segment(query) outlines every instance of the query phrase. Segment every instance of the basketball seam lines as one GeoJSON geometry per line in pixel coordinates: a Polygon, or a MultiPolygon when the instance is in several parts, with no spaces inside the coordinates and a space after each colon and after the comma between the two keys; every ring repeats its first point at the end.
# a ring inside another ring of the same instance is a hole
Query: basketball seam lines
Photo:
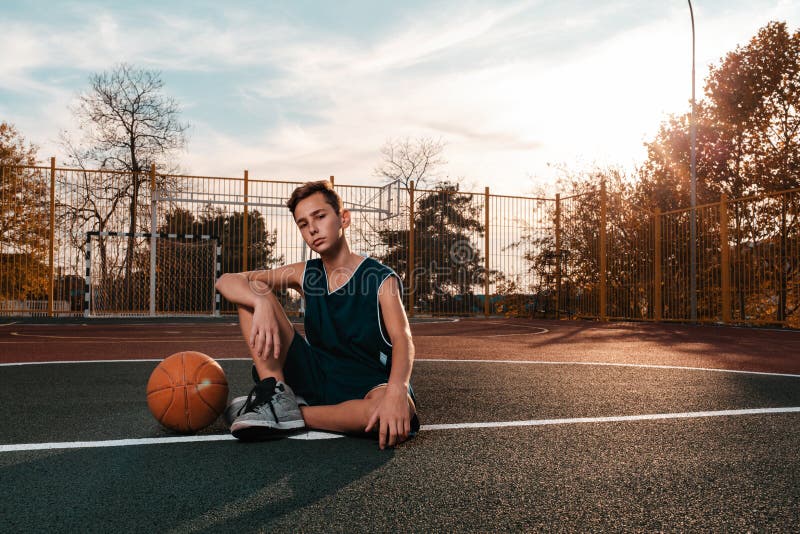
{"type": "MultiPolygon", "coordinates": [[[[211,381],[213,382],[195,383],[190,383],[185,385],[192,386],[206,385],[209,386],[213,385],[222,386],[228,386],[227,382],[219,382],[211,381]]],[[[153,389],[148,391],[148,395],[159,392],[169,389],[173,389],[175,386],[170,385],[170,386],[161,387],[157,389],[153,389]]]]}
{"type": "Polygon", "coordinates": [[[186,377],[186,370],[185,353],[181,353],[181,366],[184,388],[183,386],[184,402],[184,413],[186,425],[186,429],[191,429],[190,412],[189,408],[188,389],[186,386],[187,382],[186,377]]]}
{"type": "Polygon", "coordinates": [[[175,401],[175,397],[174,388],[172,388],[171,391],[172,392],[169,403],[165,409],[158,419],[159,423],[163,425],[162,421],[167,412],[168,412],[173,405],[175,401]]]}
{"type": "Polygon", "coordinates": [[[174,389],[174,385],[172,377],[165,369],[160,366],[156,368],[165,374],[166,374],[170,382],[170,388],[165,388],[161,390],[168,389],[172,390],[172,394],[170,398],[170,402],[164,410],[162,414],[157,419],[160,423],[163,418],[172,406],[174,402],[174,396],[175,398],[174,389]]]}
{"type": "MultiPolygon", "coordinates": [[[[203,398],[197,384],[195,384],[194,387],[196,391],[197,395],[198,398],[213,412],[218,416],[223,412],[219,412],[203,398]]],[[[224,412],[224,407],[223,410],[224,412]]]]}
{"type": "Polygon", "coordinates": [[[161,392],[170,389],[174,389],[174,386],[170,385],[157,389],[149,390],[148,393],[148,395],[155,393],[161,392]]]}
{"type": "MultiPolygon", "coordinates": [[[[202,364],[195,369],[194,384],[193,384],[198,397],[199,397],[204,404],[210,408],[212,412],[216,413],[218,417],[224,410],[220,411],[219,412],[204,399],[199,388],[199,383],[198,376],[205,365],[209,365],[217,362],[212,359],[203,362],[202,364]]],[[[210,382],[209,385],[213,384],[218,385],[223,385],[223,384],[218,384],[215,382],[210,382]]],[[[187,399],[187,411],[188,409],[188,397],[187,399]]],[[[224,385],[227,386],[227,382],[224,385]]]]}

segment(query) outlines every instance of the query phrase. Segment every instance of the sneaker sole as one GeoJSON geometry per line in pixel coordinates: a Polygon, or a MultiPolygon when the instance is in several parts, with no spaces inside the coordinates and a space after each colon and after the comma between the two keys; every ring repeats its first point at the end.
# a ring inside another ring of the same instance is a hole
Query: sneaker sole
{"type": "Polygon", "coordinates": [[[235,421],[231,428],[231,432],[234,437],[243,441],[258,441],[281,438],[297,430],[305,428],[304,420],[279,423],[267,423],[261,424],[250,422],[237,424],[235,421]]]}

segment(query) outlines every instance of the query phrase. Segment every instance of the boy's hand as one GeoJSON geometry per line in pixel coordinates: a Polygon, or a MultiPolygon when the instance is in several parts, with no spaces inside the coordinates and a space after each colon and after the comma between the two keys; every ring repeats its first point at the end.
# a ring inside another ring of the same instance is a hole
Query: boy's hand
{"type": "Polygon", "coordinates": [[[387,446],[392,447],[406,440],[410,432],[410,418],[407,389],[389,383],[381,401],[373,412],[364,431],[369,433],[377,423],[379,426],[379,446],[381,450],[387,446]]]}
{"type": "Polygon", "coordinates": [[[281,349],[280,338],[278,323],[274,315],[274,311],[269,301],[265,298],[259,298],[255,303],[251,331],[248,341],[251,349],[256,356],[264,360],[268,359],[271,354],[275,359],[279,358],[281,349]]]}

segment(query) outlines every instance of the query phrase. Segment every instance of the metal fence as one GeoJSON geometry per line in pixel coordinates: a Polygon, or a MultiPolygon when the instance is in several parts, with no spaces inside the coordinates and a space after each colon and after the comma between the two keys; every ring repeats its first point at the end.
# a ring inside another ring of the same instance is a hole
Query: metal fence
{"type": "MultiPolygon", "coordinates": [[[[380,187],[334,184],[353,216],[348,238],[352,250],[377,258],[396,270],[403,281],[408,315],[500,315],[525,317],[684,321],[690,319],[690,210],[650,211],[606,191],[604,184],[588,194],[539,198],[462,191],[447,185],[427,190],[395,183],[380,187]]],[[[50,166],[2,167],[0,197],[0,313],[7,315],[80,315],[99,296],[114,303],[114,313],[133,315],[179,315],[208,314],[208,282],[194,280],[214,275],[207,251],[191,248],[183,237],[160,249],[149,235],[213,236],[219,247],[219,272],[263,269],[308,259],[312,254],[299,235],[285,201],[300,183],[251,179],[247,171],[239,178],[171,175],[155,172],[132,173],[56,167],[53,159],[50,166]],[[87,235],[94,235],[91,284],[87,286],[87,235]],[[150,280],[150,292],[130,289],[150,280]],[[186,285],[199,287],[200,299],[186,285]]],[[[697,287],[698,321],[800,327],[800,257],[798,217],[800,189],[720,202],[697,207],[697,287]]],[[[290,314],[302,314],[302,299],[291,291],[279,295],[290,314]]],[[[222,300],[221,313],[234,313],[234,306],[222,300]]]]}

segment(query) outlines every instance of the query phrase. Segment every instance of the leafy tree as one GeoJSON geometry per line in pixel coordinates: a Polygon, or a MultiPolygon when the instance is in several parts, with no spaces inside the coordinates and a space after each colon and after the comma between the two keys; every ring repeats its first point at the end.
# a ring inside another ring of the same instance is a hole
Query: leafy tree
{"type": "Polygon", "coordinates": [[[0,163],[3,167],[12,166],[32,166],[36,165],[37,150],[36,146],[26,142],[13,125],[4,121],[0,121],[0,163]]]}
{"type": "MultiPolygon", "coordinates": [[[[722,192],[733,198],[771,193],[800,186],[800,32],[790,33],[785,23],[771,22],[761,29],[746,45],[737,47],[712,68],[706,84],[706,99],[698,105],[697,123],[698,199],[700,203],[717,201],[722,192]]],[[[760,288],[763,300],[776,293],[778,302],[774,309],[775,320],[783,321],[796,310],[799,303],[790,303],[787,289],[800,272],[800,260],[788,252],[788,243],[800,233],[796,196],[777,195],[764,202],[733,202],[730,206],[731,241],[733,257],[743,259],[739,266],[745,279],[759,278],[758,271],[769,279],[771,285],[760,288]],[[768,265],[760,265],[748,251],[754,248],[770,250],[768,265]]],[[[662,126],[655,139],[648,144],[648,159],[644,166],[638,190],[640,201],[668,210],[688,206],[688,172],[689,166],[688,115],[672,118],[662,126]]],[[[750,316],[746,288],[735,285],[738,313],[741,320],[750,316]]],[[[770,306],[757,306],[763,311],[770,306]]]]}
{"type": "MultiPolygon", "coordinates": [[[[240,212],[230,213],[209,208],[197,216],[189,210],[176,208],[169,212],[163,225],[159,227],[159,232],[180,234],[213,235],[218,237],[221,249],[221,273],[242,271],[243,237],[244,213],[240,212]]],[[[269,269],[284,263],[284,256],[277,253],[277,230],[270,231],[266,230],[266,222],[261,213],[257,211],[250,211],[248,215],[248,251],[247,270],[269,269]]],[[[157,260],[159,273],[169,276],[168,262],[175,263],[182,263],[182,270],[188,272],[196,271],[200,277],[207,279],[209,284],[208,291],[200,291],[201,295],[208,295],[214,283],[214,272],[206,274],[202,265],[204,253],[198,250],[196,254],[181,258],[165,257],[157,260]]],[[[192,296],[187,295],[180,304],[187,306],[196,305],[191,302],[192,296]]]]}
{"type": "MultiPolygon", "coordinates": [[[[706,89],[713,113],[711,125],[720,132],[719,137],[730,146],[728,164],[715,178],[720,190],[735,198],[755,193],[766,193],[794,188],[800,185],[800,57],[800,33],[789,34],[785,23],[771,22],[760,30],[745,46],[738,47],[726,56],[720,65],[712,70],[706,89]]],[[[778,303],[775,309],[775,318],[782,322],[798,307],[787,302],[787,287],[791,278],[798,273],[797,260],[788,253],[786,243],[798,232],[797,207],[790,196],[780,195],[756,209],[753,204],[733,203],[731,217],[733,244],[736,257],[747,257],[748,243],[768,245],[774,252],[766,256],[775,260],[768,268],[776,286],[766,290],[778,292],[778,303]],[[769,219],[780,221],[777,233],[768,230],[775,227],[769,219]]],[[[736,287],[739,317],[747,317],[747,298],[742,287],[736,287]]],[[[749,262],[741,265],[749,270],[754,266],[749,262]]]]}
{"type": "MultiPolygon", "coordinates": [[[[785,23],[772,22],[760,30],[746,46],[740,46],[725,56],[719,65],[712,65],[705,87],[706,98],[696,106],[698,202],[714,202],[723,192],[733,199],[752,194],[789,189],[800,185],[800,150],[800,117],[798,113],[800,97],[800,34],[789,35],[785,23]]],[[[662,124],[655,138],[646,144],[648,157],[641,175],[640,196],[652,206],[668,210],[688,206],[689,156],[689,113],[679,116],[672,116],[662,124]]]]}
{"type": "MultiPolygon", "coordinates": [[[[171,158],[178,151],[185,148],[188,125],[179,121],[180,110],[176,101],[163,93],[164,83],[159,73],[122,63],[108,71],[91,75],[89,89],[79,95],[79,103],[72,111],[79,123],[83,138],[76,142],[64,133],[61,139],[73,162],[84,170],[82,177],[86,193],[77,206],[71,206],[71,220],[81,228],[86,221],[95,229],[101,231],[118,220],[125,220],[128,232],[135,233],[141,225],[146,227],[147,212],[142,205],[143,191],[150,179],[149,171],[151,163],[168,172],[174,169],[171,158]],[[113,176],[87,171],[89,166],[98,166],[102,170],[125,171],[113,176]],[[125,206],[127,212],[123,218],[117,211],[125,206]]],[[[124,262],[124,278],[130,281],[133,268],[135,238],[130,236],[124,262]]],[[[126,283],[126,300],[130,300],[132,286],[126,283]]],[[[162,173],[158,177],[160,187],[164,187],[166,179],[162,173]]],[[[101,253],[105,250],[101,242],[101,253]]]]}
{"type": "MultiPolygon", "coordinates": [[[[756,87],[762,98],[762,104],[756,111],[757,122],[763,126],[758,131],[758,145],[763,150],[755,159],[755,171],[765,179],[765,189],[773,191],[791,189],[800,186],[800,30],[790,35],[785,23],[772,23],[761,29],[748,46],[756,72],[756,87]]],[[[799,235],[797,197],[783,194],[776,197],[769,203],[772,213],[779,219],[779,232],[770,239],[778,253],[771,256],[776,259],[770,269],[772,277],[777,283],[778,300],[775,319],[783,321],[798,309],[800,302],[788,303],[788,285],[800,272],[800,261],[795,254],[790,253],[788,243],[799,235]]]]}
{"type": "MultiPolygon", "coordinates": [[[[472,308],[477,305],[474,293],[476,286],[482,294],[486,274],[483,259],[473,240],[482,236],[485,229],[482,222],[483,206],[474,203],[472,194],[459,192],[459,186],[453,183],[443,182],[436,185],[432,191],[423,193],[415,201],[414,234],[414,262],[412,272],[414,279],[414,302],[424,311],[435,313],[459,311],[472,312],[472,308]]],[[[387,251],[377,257],[406,278],[404,282],[408,290],[410,230],[385,228],[377,232],[387,251]]]]}
{"type": "Polygon", "coordinates": [[[36,164],[37,147],[27,142],[12,125],[0,121],[0,263],[0,270],[3,274],[3,282],[0,286],[0,298],[11,299],[44,298],[47,293],[47,257],[49,233],[49,185],[42,172],[30,168],[36,164]]]}
{"type": "Polygon", "coordinates": [[[554,200],[540,201],[546,220],[544,228],[523,222],[523,236],[508,248],[518,250],[526,261],[533,280],[530,290],[534,296],[536,310],[552,315],[555,311],[568,316],[579,314],[599,315],[601,196],[601,187],[605,182],[607,193],[606,217],[607,293],[607,314],[612,317],[649,317],[653,312],[652,269],[653,253],[646,245],[651,242],[652,218],[648,210],[636,205],[633,180],[620,169],[611,167],[582,172],[565,169],[556,183],[563,197],[558,206],[554,200]],[[556,243],[557,227],[561,243],[556,243]]]}
{"type": "MultiPolygon", "coordinates": [[[[681,116],[670,116],[660,127],[655,139],[645,144],[648,156],[639,172],[636,194],[638,202],[651,209],[660,208],[663,212],[683,208],[690,205],[690,119],[688,113],[681,116]]],[[[709,184],[713,179],[712,145],[716,140],[714,130],[710,127],[706,119],[708,111],[702,103],[698,103],[696,116],[697,122],[697,195],[698,203],[712,202],[719,199],[709,184]]]]}

